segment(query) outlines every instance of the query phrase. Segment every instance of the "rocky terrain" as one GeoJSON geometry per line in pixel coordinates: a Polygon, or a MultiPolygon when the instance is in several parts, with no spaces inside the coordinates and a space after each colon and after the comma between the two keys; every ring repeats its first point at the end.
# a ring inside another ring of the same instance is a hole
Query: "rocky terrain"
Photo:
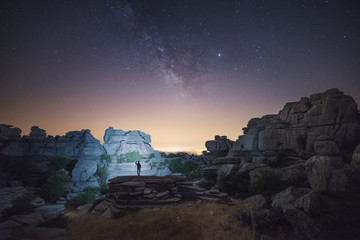
{"type": "Polygon", "coordinates": [[[25,236],[38,239],[63,238],[65,234],[66,221],[61,218],[66,211],[88,212],[93,216],[117,217],[126,218],[129,210],[152,209],[159,211],[170,206],[185,204],[230,204],[238,209],[228,216],[235,214],[239,229],[252,229],[252,239],[358,239],[360,226],[360,113],[354,100],[337,89],[332,89],[322,93],[315,94],[293,103],[287,103],[279,113],[251,119],[241,136],[234,142],[221,135],[205,143],[208,151],[199,156],[182,153],[161,154],[152,148],[150,136],[140,131],[125,131],[108,128],[104,136],[104,146],[92,136],[90,130],[73,131],[61,136],[47,136],[46,131],[37,127],[32,127],[29,136],[21,136],[21,130],[8,125],[0,125],[0,213],[0,234],[15,239],[21,239],[25,236]],[[136,176],[135,161],[142,161],[142,176],[136,176]]]}
{"type": "MultiPolygon", "coordinates": [[[[287,103],[279,113],[251,119],[241,135],[229,151],[226,157],[214,158],[212,166],[208,167],[203,170],[216,184],[220,189],[230,193],[235,197],[240,197],[251,206],[251,210],[246,212],[239,210],[239,218],[245,225],[249,225],[259,233],[268,233],[277,226],[288,226],[288,238],[307,239],[356,239],[360,222],[359,214],[360,190],[359,186],[360,182],[359,156],[360,146],[359,130],[360,126],[360,115],[354,100],[337,89],[332,89],[322,93],[314,94],[295,103],[287,103]]],[[[214,148],[207,149],[211,152],[214,148]]]]}

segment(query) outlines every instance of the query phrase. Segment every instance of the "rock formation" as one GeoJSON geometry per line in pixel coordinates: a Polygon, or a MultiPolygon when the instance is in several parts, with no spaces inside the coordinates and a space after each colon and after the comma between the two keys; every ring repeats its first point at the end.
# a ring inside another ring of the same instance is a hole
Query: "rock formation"
{"type": "Polygon", "coordinates": [[[93,213],[98,213],[108,217],[119,215],[127,208],[139,208],[178,203],[185,200],[201,200],[215,202],[229,202],[228,194],[220,192],[216,189],[205,190],[187,181],[186,177],[181,175],[170,175],[165,177],[153,176],[126,176],[118,177],[109,180],[110,189],[105,199],[94,207],[93,213]]]}
{"type": "Polygon", "coordinates": [[[324,134],[334,140],[341,150],[345,150],[352,151],[360,139],[360,134],[359,113],[357,109],[357,105],[351,96],[346,95],[337,89],[332,89],[323,93],[313,94],[308,98],[302,98],[300,101],[286,104],[282,110],[276,115],[266,115],[261,118],[254,118],[249,121],[247,126],[244,130],[244,135],[240,136],[229,152],[232,156],[237,155],[242,151],[275,151],[281,149],[293,149],[299,152],[304,150],[310,156],[314,154],[314,143],[317,137],[324,134]]]}
{"type": "Polygon", "coordinates": [[[215,140],[210,140],[205,143],[205,145],[208,151],[212,152],[210,153],[224,152],[228,152],[232,147],[234,143],[234,142],[228,139],[227,138],[226,136],[222,136],[216,135],[215,138],[215,140]]]}
{"type": "Polygon", "coordinates": [[[13,128],[9,125],[0,125],[0,139],[2,147],[0,154],[6,156],[15,156],[22,157],[26,156],[37,157],[62,157],[83,159],[89,157],[99,157],[106,152],[105,151],[99,140],[95,139],[89,130],[73,131],[67,133],[63,136],[58,136],[54,137],[46,135],[46,131],[36,126],[32,127],[29,136],[20,137],[21,130],[17,128],[13,128]]]}
{"type": "Polygon", "coordinates": [[[108,154],[112,157],[118,157],[121,155],[131,152],[137,152],[143,156],[148,156],[154,153],[154,149],[150,146],[151,139],[150,135],[140,131],[130,131],[116,130],[110,127],[105,131],[104,140],[104,146],[108,154]]]}

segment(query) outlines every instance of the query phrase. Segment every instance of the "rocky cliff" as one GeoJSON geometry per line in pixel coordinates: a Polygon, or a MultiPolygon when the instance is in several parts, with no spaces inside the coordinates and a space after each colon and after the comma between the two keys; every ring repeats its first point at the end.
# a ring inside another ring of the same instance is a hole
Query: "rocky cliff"
{"type": "Polygon", "coordinates": [[[131,152],[137,152],[143,156],[148,156],[153,153],[154,153],[154,149],[150,146],[151,139],[150,135],[140,131],[129,131],[117,130],[111,127],[110,127],[105,131],[104,140],[104,146],[108,154],[112,157],[118,157],[121,155],[131,152]]]}
{"type": "Polygon", "coordinates": [[[275,115],[266,115],[260,118],[254,118],[249,121],[247,127],[243,128],[244,135],[240,136],[229,152],[230,155],[235,156],[244,151],[275,151],[281,149],[293,149],[298,152],[303,151],[310,155],[314,155],[314,143],[317,137],[324,134],[335,140],[341,150],[345,150],[352,151],[360,139],[360,131],[359,114],[356,103],[351,96],[346,95],[337,89],[331,89],[323,93],[312,94],[309,99],[306,97],[297,102],[287,103],[281,111],[275,115]]]}

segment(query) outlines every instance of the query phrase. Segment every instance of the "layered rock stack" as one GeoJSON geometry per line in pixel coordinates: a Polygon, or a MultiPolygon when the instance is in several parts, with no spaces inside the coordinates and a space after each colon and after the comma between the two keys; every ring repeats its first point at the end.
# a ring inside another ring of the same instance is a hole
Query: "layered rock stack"
{"type": "Polygon", "coordinates": [[[92,213],[98,213],[103,214],[106,216],[114,216],[120,213],[125,209],[130,208],[135,208],[150,207],[167,204],[174,204],[179,203],[185,200],[200,200],[216,202],[224,202],[229,201],[228,195],[216,189],[205,190],[192,184],[191,182],[187,181],[186,177],[181,175],[171,175],[163,177],[153,176],[139,176],[141,177],[123,176],[109,180],[110,191],[104,201],[95,206],[92,213]]]}
{"type": "Polygon", "coordinates": [[[249,121],[247,127],[243,129],[244,135],[240,136],[229,152],[229,155],[234,156],[241,154],[244,151],[276,151],[282,149],[292,149],[298,152],[304,151],[310,156],[314,155],[314,143],[318,136],[325,134],[334,140],[341,150],[345,150],[352,151],[360,139],[360,131],[359,114],[356,103],[351,96],[346,95],[337,89],[331,89],[323,93],[312,94],[309,99],[306,97],[297,102],[287,103],[281,111],[275,115],[266,115],[260,118],[254,118],[249,121]]]}

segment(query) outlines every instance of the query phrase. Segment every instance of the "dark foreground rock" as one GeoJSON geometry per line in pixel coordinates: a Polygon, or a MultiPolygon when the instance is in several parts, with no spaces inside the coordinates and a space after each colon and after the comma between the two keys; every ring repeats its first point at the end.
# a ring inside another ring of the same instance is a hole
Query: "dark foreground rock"
{"type": "Polygon", "coordinates": [[[214,202],[229,202],[228,194],[223,193],[216,189],[207,190],[194,185],[188,181],[186,177],[181,175],[170,175],[161,177],[157,176],[123,176],[111,179],[109,184],[110,188],[109,192],[104,200],[93,208],[92,212],[101,214],[108,217],[116,216],[122,213],[124,209],[133,208],[153,207],[161,205],[176,204],[188,200],[192,201],[199,200],[214,202]]]}

